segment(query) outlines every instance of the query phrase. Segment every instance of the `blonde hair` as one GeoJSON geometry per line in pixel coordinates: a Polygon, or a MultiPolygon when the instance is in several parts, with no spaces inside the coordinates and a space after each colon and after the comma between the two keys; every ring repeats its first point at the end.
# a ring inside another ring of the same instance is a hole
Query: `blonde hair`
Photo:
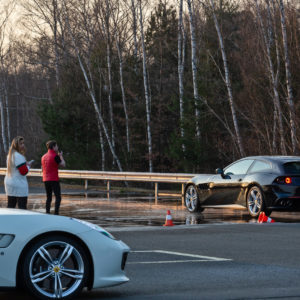
{"type": "Polygon", "coordinates": [[[25,151],[25,147],[22,149],[20,149],[20,142],[25,140],[24,139],[24,138],[20,136],[18,136],[13,139],[13,140],[10,147],[7,158],[7,172],[8,176],[10,176],[12,172],[12,166],[14,158],[14,155],[13,155],[16,151],[24,155],[26,150],[25,151]]]}

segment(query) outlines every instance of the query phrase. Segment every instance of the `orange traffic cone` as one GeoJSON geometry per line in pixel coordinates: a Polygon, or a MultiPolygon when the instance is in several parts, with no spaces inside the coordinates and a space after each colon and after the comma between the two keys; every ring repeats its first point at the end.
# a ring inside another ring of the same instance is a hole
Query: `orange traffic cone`
{"type": "Polygon", "coordinates": [[[264,222],[269,223],[274,223],[275,221],[269,217],[264,214],[266,213],[262,212],[261,212],[258,219],[258,223],[266,223],[264,222]]]}
{"type": "Polygon", "coordinates": [[[172,219],[172,217],[170,211],[171,210],[167,210],[166,220],[164,225],[162,226],[174,226],[172,219]]]}

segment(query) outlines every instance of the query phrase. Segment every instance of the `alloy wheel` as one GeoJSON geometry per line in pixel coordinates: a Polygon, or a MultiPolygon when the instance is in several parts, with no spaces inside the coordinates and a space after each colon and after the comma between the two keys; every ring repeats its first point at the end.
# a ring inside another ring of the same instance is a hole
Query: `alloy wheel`
{"type": "Polygon", "coordinates": [[[248,199],[248,208],[251,215],[256,216],[261,210],[263,203],[262,195],[260,191],[257,187],[253,187],[249,192],[248,199]]]}
{"type": "Polygon", "coordinates": [[[29,272],[30,280],[35,289],[46,298],[64,298],[68,296],[78,289],[84,279],[84,261],[79,251],[75,247],[68,243],[61,241],[51,241],[39,247],[33,254],[29,264],[29,272]]]}
{"type": "Polygon", "coordinates": [[[198,197],[196,189],[193,185],[190,185],[187,189],[185,195],[185,202],[186,206],[189,211],[193,212],[195,211],[197,207],[198,197]]]}

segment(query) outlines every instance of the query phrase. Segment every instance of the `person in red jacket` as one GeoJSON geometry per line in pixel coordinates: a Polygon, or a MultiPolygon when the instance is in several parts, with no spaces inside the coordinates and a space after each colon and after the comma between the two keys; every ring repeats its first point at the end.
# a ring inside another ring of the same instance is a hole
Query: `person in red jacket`
{"type": "Polygon", "coordinates": [[[60,206],[61,198],[61,190],[59,181],[58,170],[59,167],[65,167],[65,162],[63,157],[63,153],[58,151],[58,146],[56,140],[49,140],[46,144],[48,151],[42,158],[41,160],[43,175],[43,181],[45,185],[46,195],[47,193],[46,208],[46,213],[50,213],[51,204],[52,198],[52,193],[54,192],[56,200],[55,203],[55,214],[58,215],[60,206]]]}

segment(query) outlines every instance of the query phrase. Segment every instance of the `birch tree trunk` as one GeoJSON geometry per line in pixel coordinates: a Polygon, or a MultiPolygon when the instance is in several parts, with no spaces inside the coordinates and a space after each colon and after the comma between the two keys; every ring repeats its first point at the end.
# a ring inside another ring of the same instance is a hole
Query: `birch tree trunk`
{"type": "Polygon", "coordinates": [[[108,76],[109,91],[108,95],[109,111],[110,116],[111,132],[111,137],[112,145],[115,149],[115,141],[114,122],[114,118],[112,100],[112,79],[111,64],[111,60],[110,41],[110,32],[109,24],[106,25],[108,25],[107,30],[107,56],[108,76]]]}
{"type": "Polygon", "coordinates": [[[194,24],[193,16],[193,12],[191,0],[186,0],[188,5],[189,17],[190,32],[191,40],[191,60],[192,66],[193,86],[194,95],[195,107],[196,131],[196,136],[198,140],[200,139],[200,135],[201,135],[200,131],[199,118],[199,99],[200,99],[198,91],[197,74],[197,69],[196,48],[196,38],[194,24]]]}
{"type": "Polygon", "coordinates": [[[297,155],[299,151],[298,150],[298,144],[296,130],[296,118],[294,105],[293,94],[291,79],[290,63],[287,36],[286,24],[285,15],[285,11],[284,7],[283,0],[279,0],[280,15],[281,19],[281,23],[283,43],[284,54],[285,66],[286,77],[287,95],[288,95],[287,99],[290,119],[291,140],[292,142],[292,151],[294,155],[297,155]]]}
{"type": "Polygon", "coordinates": [[[9,144],[11,140],[10,127],[10,117],[9,112],[8,97],[8,93],[7,88],[5,85],[4,90],[5,103],[6,113],[6,120],[7,130],[7,134],[8,144],[9,144]]]}
{"type": "Polygon", "coordinates": [[[53,10],[53,26],[54,44],[55,62],[55,68],[56,84],[58,88],[60,80],[59,69],[59,55],[58,48],[57,29],[57,23],[58,25],[57,17],[58,11],[57,0],[52,0],[53,10]]]}
{"type": "Polygon", "coordinates": [[[131,7],[133,20],[132,27],[133,32],[134,48],[134,55],[135,61],[134,70],[137,75],[137,67],[138,51],[137,34],[137,24],[136,13],[135,0],[131,0],[131,7]]]}
{"type": "MultiPolygon", "coordinates": [[[[101,149],[101,170],[104,171],[105,169],[105,153],[103,137],[101,125],[101,121],[100,123],[99,118],[97,118],[97,124],[99,135],[99,141],[101,149]]],[[[100,112],[100,109],[99,110],[100,112]]]]}
{"type": "Polygon", "coordinates": [[[3,95],[1,92],[0,97],[0,107],[1,125],[1,129],[2,137],[3,149],[6,154],[8,153],[8,147],[6,133],[5,119],[4,106],[3,95]]]}
{"type": "MultiPolygon", "coordinates": [[[[104,171],[105,169],[105,161],[106,161],[105,157],[105,153],[104,140],[101,125],[101,124],[98,118],[97,121],[97,122],[99,134],[99,139],[101,150],[101,170],[104,171]]],[[[98,105],[100,113],[102,111],[101,98],[101,93],[102,87],[101,82],[102,84],[101,75],[101,69],[98,62],[99,83],[99,103],[98,105]]]]}
{"type": "Polygon", "coordinates": [[[114,118],[112,98],[112,81],[111,58],[111,32],[110,23],[112,11],[111,1],[105,0],[105,6],[104,6],[102,1],[98,1],[99,5],[99,11],[101,20],[102,18],[102,23],[100,26],[100,28],[102,24],[103,33],[105,34],[106,40],[106,54],[107,66],[108,86],[108,96],[109,112],[111,131],[111,138],[112,146],[115,147],[115,137],[114,118]]]}
{"type": "MultiPolygon", "coordinates": [[[[184,89],[183,81],[184,69],[184,55],[183,55],[185,45],[183,36],[184,34],[182,18],[183,12],[183,0],[180,0],[179,7],[178,28],[178,71],[179,89],[179,93],[180,115],[180,131],[182,142],[184,139],[184,128],[183,124],[184,110],[184,105],[183,101],[184,89]]],[[[182,151],[185,152],[185,146],[184,142],[181,143],[182,151]]]]}
{"type": "Polygon", "coordinates": [[[244,148],[243,145],[240,133],[240,131],[237,119],[234,101],[233,98],[231,82],[230,80],[228,64],[223,39],[215,12],[214,0],[210,0],[213,16],[215,26],[218,36],[223,63],[225,76],[225,83],[227,88],[228,98],[231,110],[233,123],[234,125],[237,142],[241,156],[245,156],[244,148]]]}
{"type": "Polygon", "coordinates": [[[273,121],[273,128],[272,145],[272,154],[275,154],[276,152],[276,142],[277,130],[277,126],[278,116],[277,107],[275,106],[274,105],[273,121]]]}
{"type": "MultiPolygon", "coordinates": [[[[276,17],[276,11],[275,4],[274,0],[271,0],[272,5],[272,9],[270,8],[269,1],[267,1],[269,12],[267,13],[271,16],[273,29],[275,43],[276,57],[276,65],[277,69],[275,75],[275,85],[278,91],[278,84],[279,80],[280,68],[281,62],[280,53],[277,30],[276,25],[276,21],[275,23],[276,17]]],[[[283,113],[281,111],[281,118],[283,119],[284,117],[283,113]]],[[[274,132],[273,141],[276,135],[276,132],[274,132]]],[[[285,139],[284,141],[284,146],[286,149],[285,139]]],[[[274,142],[273,142],[273,146],[275,146],[276,146],[274,142]]],[[[274,119],[274,122],[276,122],[276,119],[274,119]]],[[[275,124],[274,127],[275,128],[276,128],[275,124]]],[[[274,147],[272,148],[275,149],[274,147]]],[[[283,124],[283,120],[282,121],[283,124]]]]}
{"type": "MultiPolygon", "coordinates": [[[[258,19],[259,19],[259,23],[263,38],[265,49],[267,63],[268,65],[269,75],[271,82],[273,93],[274,115],[274,121],[273,130],[276,130],[276,123],[278,120],[279,126],[280,143],[281,155],[286,155],[287,154],[285,145],[285,141],[283,125],[282,118],[282,111],[280,103],[279,95],[278,90],[278,75],[276,76],[274,69],[271,53],[271,37],[270,35],[272,31],[271,24],[272,24],[270,8],[267,0],[268,17],[269,15],[268,25],[268,29],[266,30],[263,22],[259,6],[257,0],[255,0],[258,19]]],[[[273,151],[275,151],[275,142],[273,138],[273,151]]],[[[276,137],[275,131],[273,137],[275,137],[276,137]]]]}
{"type": "Polygon", "coordinates": [[[129,129],[129,125],[127,109],[126,98],[123,80],[123,58],[122,53],[120,48],[120,44],[118,40],[117,39],[116,44],[118,52],[119,60],[119,66],[120,80],[120,84],[122,96],[123,107],[125,116],[126,130],[126,134],[127,150],[128,154],[130,152],[130,148],[129,129]]]}
{"type": "Polygon", "coordinates": [[[143,24],[143,18],[141,0],[139,0],[140,20],[141,41],[142,45],[143,59],[143,73],[144,87],[145,95],[146,111],[147,129],[148,145],[149,165],[149,172],[153,172],[152,151],[152,147],[151,126],[151,122],[150,109],[151,99],[149,91],[148,78],[148,76],[146,64],[146,54],[144,37],[143,24]]]}

